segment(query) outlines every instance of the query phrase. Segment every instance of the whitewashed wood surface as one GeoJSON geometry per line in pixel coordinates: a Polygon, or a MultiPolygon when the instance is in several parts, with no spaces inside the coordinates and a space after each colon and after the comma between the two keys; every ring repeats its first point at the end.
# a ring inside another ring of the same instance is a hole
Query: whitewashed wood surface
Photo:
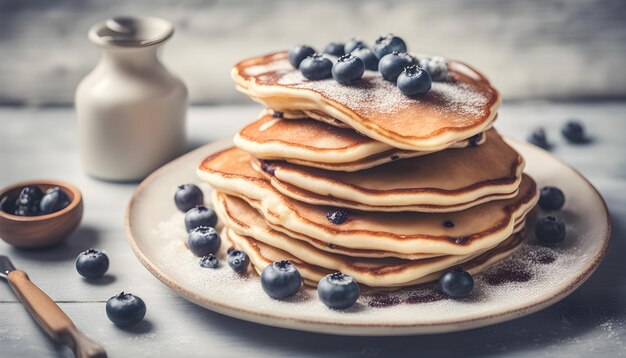
{"type": "Polygon", "coordinates": [[[0,0],[0,103],[71,103],[77,83],[97,63],[98,51],[87,39],[86,33],[92,24],[113,16],[142,14],[158,16],[171,21],[177,30],[174,38],[166,45],[162,54],[165,64],[188,84],[191,99],[197,103],[247,103],[248,99],[236,94],[229,76],[231,65],[246,57],[288,48],[299,43],[309,43],[321,51],[328,42],[348,39],[355,35],[371,42],[379,35],[391,32],[403,36],[412,51],[436,54],[466,61],[488,74],[507,99],[533,98],[626,97],[626,73],[623,69],[626,52],[626,0],[523,0],[511,1],[489,0],[318,0],[314,1],[280,0],[247,1],[243,0],[189,1],[154,0],[53,0],[0,0]]]}
{"type": "MultiPolygon", "coordinates": [[[[74,113],[70,108],[31,109],[27,108],[0,108],[0,187],[22,180],[37,178],[56,178],[72,182],[82,190],[85,200],[85,214],[81,227],[64,245],[45,251],[20,251],[0,242],[0,254],[6,254],[58,303],[84,332],[104,345],[112,357],[428,357],[442,356],[563,357],[577,356],[612,357],[626,354],[626,262],[623,258],[626,243],[626,103],[562,104],[539,102],[522,102],[503,106],[496,126],[507,135],[523,138],[530,129],[538,125],[545,126],[556,145],[553,153],[578,169],[594,183],[606,199],[613,221],[613,239],[608,256],[594,275],[576,292],[556,305],[533,315],[498,325],[464,332],[427,336],[370,338],[328,336],[267,327],[241,321],[210,312],[184,300],[151,275],[133,255],[124,235],[122,224],[125,207],[136,185],[100,182],[85,176],[78,165],[74,113]],[[137,327],[122,330],[113,325],[105,316],[105,301],[123,289],[143,297],[149,309],[145,321],[137,327]],[[111,260],[111,268],[106,278],[97,284],[89,283],[80,278],[74,268],[74,259],[79,252],[90,247],[106,250],[111,260]],[[595,140],[587,146],[567,146],[557,133],[560,126],[569,117],[577,117],[585,123],[595,140]]],[[[33,321],[6,284],[0,281],[0,357],[71,357],[71,351],[51,343],[33,321]]],[[[190,109],[189,133],[193,147],[231,135],[260,110],[258,106],[240,107],[194,107],[190,109]]]]}

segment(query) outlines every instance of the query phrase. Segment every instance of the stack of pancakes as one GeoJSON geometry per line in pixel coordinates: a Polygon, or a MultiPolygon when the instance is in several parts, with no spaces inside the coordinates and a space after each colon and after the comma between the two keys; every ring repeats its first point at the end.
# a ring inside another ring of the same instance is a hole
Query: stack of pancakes
{"type": "Polygon", "coordinates": [[[248,254],[254,267],[259,272],[272,262],[287,259],[297,266],[306,283],[314,285],[325,275],[339,271],[370,287],[397,288],[437,280],[442,273],[458,265],[473,274],[511,254],[521,243],[525,218],[537,201],[536,183],[523,172],[524,160],[492,127],[500,101],[499,94],[480,73],[460,62],[448,61],[448,75],[444,81],[434,83],[428,95],[417,98],[407,97],[377,72],[367,70],[361,81],[344,86],[332,80],[308,81],[288,63],[286,52],[241,61],[234,68],[232,74],[238,89],[267,107],[256,120],[239,131],[234,140],[236,146],[207,157],[198,167],[198,175],[215,188],[212,199],[217,213],[225,226],[223,237],[248,254]]]}

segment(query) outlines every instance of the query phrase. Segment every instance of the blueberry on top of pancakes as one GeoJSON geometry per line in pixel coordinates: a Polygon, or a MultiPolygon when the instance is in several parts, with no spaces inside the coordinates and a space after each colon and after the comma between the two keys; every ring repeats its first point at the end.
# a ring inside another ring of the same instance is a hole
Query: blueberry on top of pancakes
{"type": "Polygon", "coordinates": [[[359,80],[363,75],[365,70],[365,66],[362,60],[359,58],[350,54],[347,54],[340,57],[336,63],[332,67],[332,76],[335,80],[341,84],[345,84],[353,82],[359,80]]]}
{"type": "Polygon", "coordinates": [[[331,76],[331,71],[333,64],[330,60],[322,55],[318,54],[314,54],[304,59],[300,64],[300,71],[304,77],[310,80],[320,80],[332,77],[331,76]]]}
{"type": "Polygon", "coordinates": [[[433,56],[435,57],[424,58],[419,60],[419,66],[425,69],[430,75],[433,81],[440,81],[444,80],[447,76],[448,68],[447,64],[444,58],[439,56],[433,56]]]}
{"type": "Polygon", "coordinates": [[[348,54],[357,49],[364,48],[368,48],[368,46],[361,40],[356,38],[352,38],[345,44],[344,49],[344,53],[348,54]]]}
{"type": "Polygon", "coordinates": [[[416,65],[407,67],[400,73],[397,79],[397,85],[402,93],[408,96],[424,95],[431,89],[432,83],[429,73],[416,65]]]}
{"type": "Polygon", "coordinates": [[[380,60],[379,65],[379,70],[384,79],[391,82],[395,82],[402,71],[407,67],[414,65],[415,61],[413,57],[408,54],[404,52],[399,52],[395,51],[386,55],[380,60]]]}
{"type": "Polygon", "coordinates": [[[323,52],[326,54],[333,55],[331,56],[339,57],[345,54],[344,49],[345,45],[343,43],[337,42],[330,42],[325,48],[323,52]]]}
{"type": "Polygon", "coordinates": [[[373,53],[380,59],[386,55],[391,53],[395,51],[400,52],[407,52],[407,47],[404,41],[400,38],[391,34],[387,34],[389,35],[381,36],[376,40],[372,49],[373,53]]]}
{"type": "Polygon", "coordinates": [[[377,71],[378,67],[379,60],[376,56],[370,49],[366,48],[360,48],[351,52],[352,55],[361,59],[364,63],[366,70],[377,71]]]}
{"type": "Polygon", "coordinates": [[[309,56],[313,55],[316,51],[312,47],[305,45],[298,45],[288,50],[288,58],[290,63],[294,68],[298,69],[302,61],[309,56]]]}

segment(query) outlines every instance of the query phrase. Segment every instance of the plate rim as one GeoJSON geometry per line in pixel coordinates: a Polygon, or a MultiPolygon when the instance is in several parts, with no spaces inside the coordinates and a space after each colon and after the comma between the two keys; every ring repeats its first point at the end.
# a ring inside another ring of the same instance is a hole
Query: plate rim
{"type": "Polygon", "coordinates": [[[392,324],[382,323],[368,324],[356,322],[344,323],[337,321],[322,321],[311,318],[304,319],[265,313],[224,304],[198,295],[184,288],[149,259],[142,251],[132,232],[130,214],[140,193],[162,173],[179,161],[196,155],[201,152],[210,152],[213,147],[221,148],[232,142],[229,137],[206,144],[176,158],[159,168],[143,179],[134,191],[126,208],[124,223],[126,237],[134,254],[148,271],[160,281],[186,299],[202,307],[224,315],[260,324],[303,331],[341,335],[382,336],[413,334],[432,334],[457,331],[488,326],[528,315],[556,303],[570,294],[586,281],[597,268],[606,255],[611,240],[612,226],[611,218],[605,200],[593,184],[586,179],[580,172],[547,151],[515,139],[505,136],[506,141],[511,142],[516,146],[525,146],[544,153],[570,169],[583,181],[600,200],[606,221],[607,230],[601,250],[579,274],[566,286],[555,294],[546,299],[540,299],[523,307],[461,320],[448,319],[436,322],[404,323],[392,324]]]}

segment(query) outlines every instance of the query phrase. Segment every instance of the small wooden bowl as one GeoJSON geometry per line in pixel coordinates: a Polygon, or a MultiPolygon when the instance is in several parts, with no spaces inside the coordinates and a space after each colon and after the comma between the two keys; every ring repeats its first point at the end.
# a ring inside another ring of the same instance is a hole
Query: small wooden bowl
{"type": "Polygon", "coordinates": [[[70,197],[70,204],[62,210],[50,214],[35,216],[16,216],[0,210],[0,238],[11,245],[20,248],[32,249],[49,247],[61,243],[78,227],[82,218],[83,210],[83,202],[81,192],[72,185],[64,182],[53,180],[34,180],[14,184],[5,188],[0,191],[0,198],[9,195],[16,197],[24,186],[37,185],[44,191],[52,187],[58,186],[70,197]]]}

